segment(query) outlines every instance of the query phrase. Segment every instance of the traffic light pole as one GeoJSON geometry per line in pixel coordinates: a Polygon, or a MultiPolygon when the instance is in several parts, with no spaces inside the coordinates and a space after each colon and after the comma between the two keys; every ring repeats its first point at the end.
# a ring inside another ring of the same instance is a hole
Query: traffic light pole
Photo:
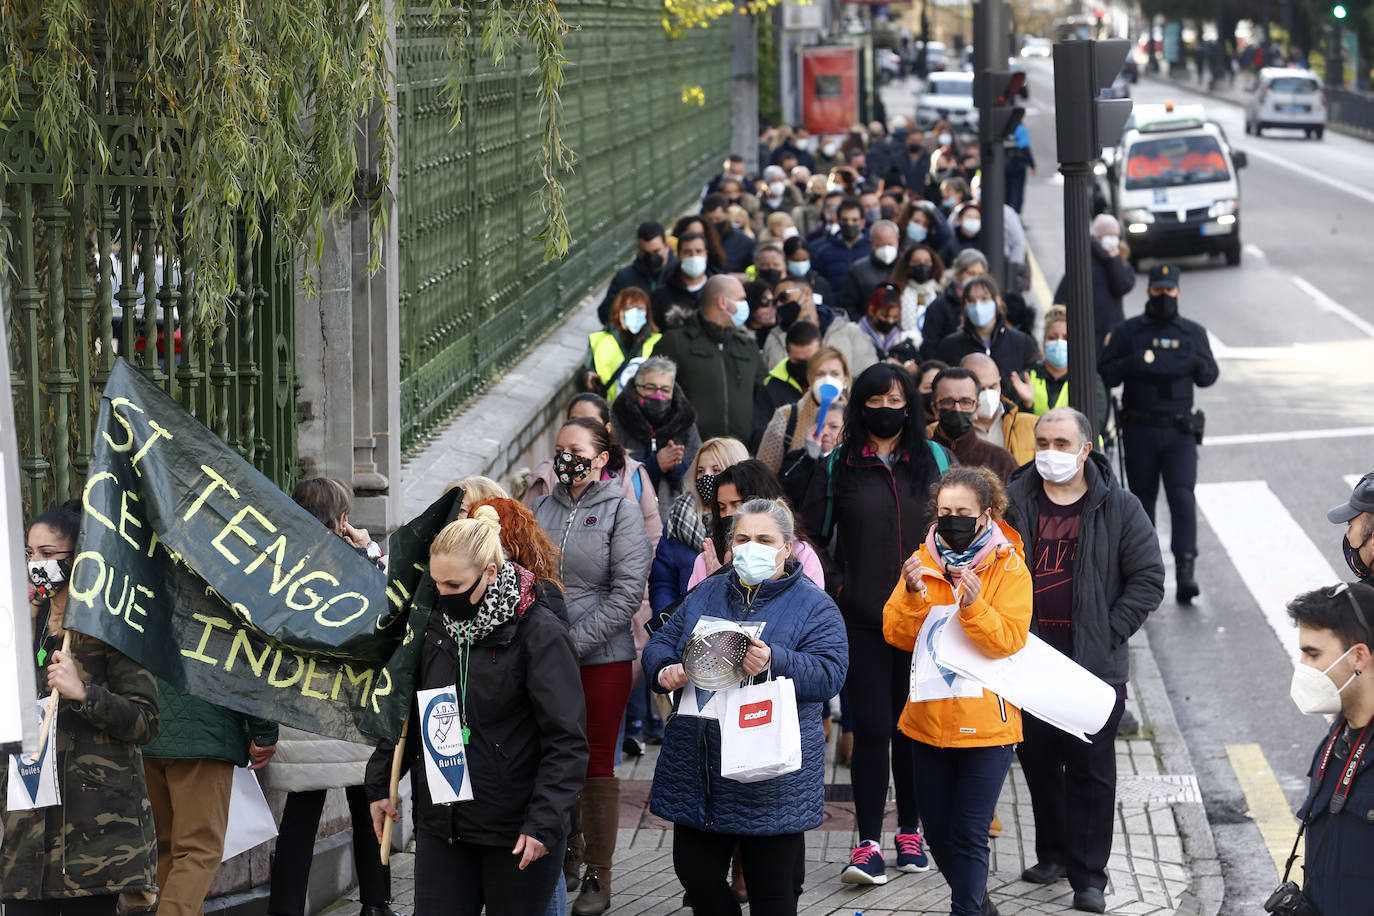
{"type": "Polygon", "coordinates": [[[1065,299],[1069,345],[1068,386],[1069,404],[1088,418],[1095,436],[1099,434],[1096,398],[1096,338],[1094,321],[1091,267],[1091,225],[1093,201],[1093,170],[1091,162],[1061,163],[1060,171],[1064,178],[1065,299]]]}
{"type": "MultiPolygon", "coordinates": [[[[1002,137],[992,130],[991,91],[984,91],[977,97],[980,106],[979,133],[980,146],[982,235],[985,241],[984,251],[988,262],[988,272],[1003,290],[1007,289],[1008,279],[1005,258],[1004,204],[1006,199],[1005,170],[1005,151],[1002,137]]],[[[1008,9],[1004,0],[978,0],[974,5],[974,72],[978,74],[1005,69],[1009,58],[1008,41],[1008,9]]]]}

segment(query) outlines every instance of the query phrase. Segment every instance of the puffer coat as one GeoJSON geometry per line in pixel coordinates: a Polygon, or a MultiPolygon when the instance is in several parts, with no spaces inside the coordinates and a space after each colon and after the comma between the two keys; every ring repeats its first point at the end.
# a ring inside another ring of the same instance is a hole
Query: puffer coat
{"type": "Polygon", "coordinates": [[[623,496],[620,479],[613,474],[609,479],[592,482],[575,504],[566,485],[559,484],[532,507],[537,521],[562,552],[561,575],[564,583],[570,630],[581,666],[635,660],[636,653],[630,620],[643,601],[652,553],[639,506],[623,496]]]}
{"type": "Polygon", "coordinates": [[[701,616],[711,616],[764,626],[758,637],[772,648],[771,675],[790,678],[795,688],[800,729],[802,765],[798,771],[756,783],[742,783],[720,776],[721,733],[716,719],[678,714],[669,719],[651,790],[650,810],[659,817],[697,829],[729,834],[770,836],[801,832],[820,826],[824,811],[824,736],[821,726],[821,705],[840,691],[848,668],[848,645],[843,621],[832,599],[804,575],[799,564],[789,561],[784,575],[749,589],[732,570],[707,578],[692,591],[647,645],[642,658],[646,676],[659,693],[658,676],[666,666],[680,662],[688,639],[701,616]]]}

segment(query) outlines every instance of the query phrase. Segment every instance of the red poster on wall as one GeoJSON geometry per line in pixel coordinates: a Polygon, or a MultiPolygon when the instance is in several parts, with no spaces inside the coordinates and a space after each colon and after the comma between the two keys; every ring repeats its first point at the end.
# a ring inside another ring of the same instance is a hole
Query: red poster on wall
{"type": "Polygon", "coordinates": [[[802,93],[803,121],[811,133],[843,133],[858,120],[858,53],[855,47],[815,47],[802,49],[802,93]]]}

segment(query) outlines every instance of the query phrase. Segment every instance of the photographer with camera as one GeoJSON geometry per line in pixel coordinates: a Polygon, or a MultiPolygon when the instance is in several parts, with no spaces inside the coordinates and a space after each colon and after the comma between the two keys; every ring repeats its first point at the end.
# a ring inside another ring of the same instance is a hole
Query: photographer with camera
{"type": "Polygon", "coordinates": [[[1369,743],[1374,737],[1374,679],[1361,676],[1370,669],[1374,611],[1374,586],[1343,583],[1331,589],[1320,589],[1299,596],[1288,604],[1289,615],[1298,626],[1301,659],[1293,674],[1291,696],[1303,714],[1337,716],[1329,735],[1317,747],[1309,774],[1309,794],[1298,814],[1301,821],[1299,836],[1307,835],[1303,889],[1289,880],[1297,845],[1285,871],[1284,882],[1265,903],[1265,911],[1290,916],[1354,916],[1374,913],[1374,874],[1368,866],[1374,855],[1374,778],[1366,774],[1370,762],[1369,743]]]}

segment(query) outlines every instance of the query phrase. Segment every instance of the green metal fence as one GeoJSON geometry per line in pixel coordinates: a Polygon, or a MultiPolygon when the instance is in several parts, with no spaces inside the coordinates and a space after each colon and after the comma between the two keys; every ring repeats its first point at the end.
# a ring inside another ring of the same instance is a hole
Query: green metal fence
{"type": "Polygon", "coordinates": [[[31,116],[22,113],[0,136],[0,158],[9,172],[0,188],[0,236],[11,271],[3,277],[6,327],[26,518],[79,493],[93,452],[92,434],[102,388],[117,355],[127,358],[279,485],[287,488],[297,475],[293,252],[279,252],[268,237],[256,248],[240,245],[237,288],[226,319],[210,337],[198,335],[182,320],[195,269],[177,256],[174,232],[164,231],[153,208],[136,143],[137,125],[114,116],[100,121],[113,154],[107,173],[86,175],[74,200],[63,202],[34,132],[31,116]]]}
{"type": "Polygon", "coordinates": [[[577,166],[567,178],[572,245],[565,260],[546,263],[535,237],[541,226],[535,167],[542,121],[530,55],[516,55],[498,68],[478,61],[464,98],[463,121],[453,130],[443,81],[448,66],[442,32],[428,7],[407,6],[398,28],[398,128],[402,443],[410,449],[512,362],[627,258],[637,224],[647,219],[670,220],[691,203],[727,151],[730,134],[730,36],[728,19],[674,40],[662,28],[663,0],[563,0],[558,7],[573,29],[566,37],[568,64],[562,97],[567,117],[566,137],[577,155],[577,166]],[[683,104],[683,86],[702,86],[706,105],[683,104]]]}

